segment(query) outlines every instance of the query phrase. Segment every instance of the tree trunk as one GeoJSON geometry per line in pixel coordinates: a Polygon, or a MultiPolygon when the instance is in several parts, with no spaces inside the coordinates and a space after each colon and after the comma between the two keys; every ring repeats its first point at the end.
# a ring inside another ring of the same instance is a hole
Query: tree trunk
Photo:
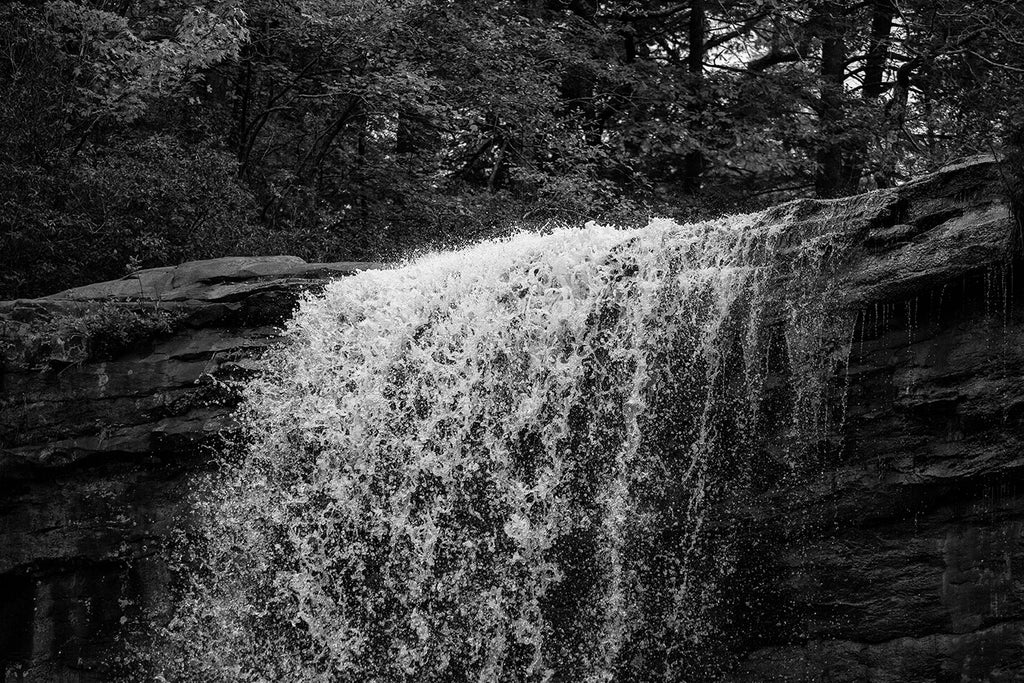
{"type": "Polygon", "coordinates": [[[872,5],[872,22],[869,48],[865,63],[865,73],[863,91],[864,100],[876,101],[883,92],[884,73],[888,58],[889,40],[896,9],[894,0],[873,0],[872,5]]]}
{"type": "MultiPolygon", "coordinates": [[[[885,163],[875,174],[877,184],[880,188],[892,186],[895,182],[898,161],[902,159],[904,147],[906,114],[908,107],[912,73],[918,64],[919,60],[915,59],[905,63],[897,70],[891,98],[886,106],[886,133],[890,142],[890,150],[885,163]]],[[[930,115],[925,118],[930,119],[930,115]]]]}
{"type": "Polygon", "coordinates": [[[844,84],[846,72],[847,49],[844,29],[841,19],[843,10],[842,2],[831,0],[823,5],[819,19],[819,35],[822,45],[820,72],[819,128],[823,141],[817,155],[817,171],[815,186],[817,196],[825,198],[844,196],[855,192],[859,178],[853,178],[845,158],[841,139],[845,135],[844,84]]]}
{"type": "MultiPolygon", "coordinates": [[[[897,10],[894,0],[871,0],[871,25],[867,55],[865,59],[862,98],[867,106],[877,111],[878,101],[884,90],[884,78],[888,57],[890,35],[895,14],[897,10]]],[[[854,188],[864,174],[869,152],[870,140],[869,131],[865,131],[856,142],[848,160],[846,174],[854,188]]],[[[888,139],[893,131],[891,124],[879,121],[883,129],[877,132],[881,139],[888,139]]],[[[886,174],[880,170],[875,175],[876,179],[883,178],[886,174]]]]}
{"type": "MultiPolygon", "coordinates": [[[[702,113],[703,107],[700,103],[703,83],[703,64],[705,52],[705,32],[706,16],[704,0],[692,0],[688,24],[689,50],[687,58],[687,69],[692,78],[694,104],[691,108],[694,122],[690,125],[695,128],[702,113]]],[[[707,161],[702,151],[697,148],[687,153],[684,160],[684,191],[688,194],[696,194],[701,189],[702,177],[707,165],[707,161]]]]}

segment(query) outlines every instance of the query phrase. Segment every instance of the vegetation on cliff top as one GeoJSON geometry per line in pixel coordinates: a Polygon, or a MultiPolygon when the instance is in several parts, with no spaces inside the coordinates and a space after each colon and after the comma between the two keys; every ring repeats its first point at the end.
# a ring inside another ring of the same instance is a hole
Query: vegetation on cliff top
{"type": "Polygon", "coordinates": [[[964,154],[991,151],[1012,126],[1024,78],[1024,10],[1013,0],[960,1],[944,0],[571,0],[256,0],[251,2],[54,0],[6,3],[0,15],[0,297],[31,296],[145,267],[233,253],[292,253],[315,260],[382,258],[501,231],[511,224],[598,218],[628,222],[655,212],[687,218],[801,196],[837,196],[894,183],[964,154]]]}
{"type": "Polygon", "coordinates": [[[17,343],[0,344],[0,351],[10,354],[6,360],[17,365],[42,369],[59,369],[92,361],[111,360],[128,351],[138,349],[140,345],[170,335],[185,318],[181,312],[164,308],[143,308],[123,305],[115,302],[105,302],[88,310],[54,314],[29,326],[27,334],[17,343]]]}

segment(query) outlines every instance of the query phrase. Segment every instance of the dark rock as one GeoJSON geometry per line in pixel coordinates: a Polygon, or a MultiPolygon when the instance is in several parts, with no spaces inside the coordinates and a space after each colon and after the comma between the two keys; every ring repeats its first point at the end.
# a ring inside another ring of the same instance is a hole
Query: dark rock
{"type": "Polygon", "coordinates": [[[188,510],[184,507],[194,477],[200,476],[232,428],[230,413],[238,398],[224,383],[245,377],[262,351],[272,344],[302,293],[372,264],[308,264],[294,257],[218,259],[144,271],[124,279],[77,288],[34,301],[0,301],[0,680],[51,681],[105,680],[107,658],[119,648],[116,638],[122,619],[142,610],[151,614],[167,609],[166,570],[153,558],[188,510]],[[111,347],[111,336],[124,342],[111,347]]]}
{"type": "MultiPolygon", "coordinates": [[[[836,451],[798,482],[776,487],[747,504],[757,528],[779,528],[782,539],[767,550],[779,567],[760,573],[760,588],[774,596],[766,614],[740,614],[737,622],[756,624],[759,632],[746,634],[747,651],[731,679],[738,681],[1024,681],[1024,291],[1012,253],[1012,221],[995,164],[975,159],[901,188],[839,201],[869,223],[840,274],[843,303],[857,320],[848,369],[836,376],[834,390],[845,397],[845,419],[832,436],[836,451]]],[[[752,546],[765,544],[760,536],[747,539],[752,546]]]]}
{"type": "MultiPolygon", "coordinates": [[[[834,377],[836,416],[845,418],[827,439],[826,455],[795,476],[781,471],[768,445],[759,489],[735,505],[727,522],[740,545],[731,613],[736,681],[1024,681],[1024,280],[1012,258],[1013,232],[999,168],[989,159],[973,159],[907,185],[847,199],[790,203],[767,212],[766,222],[787,222],[794,247],[833,231],[847,239],[838,273],[838,303],[857,321],[849,367],[834,377]]],[[[230,413],[237,399],[222,381],[247,377],[304,290],[372,264],[308,264],[292,257],[220,259],[157,269],[35,300],[0,302],[0,646],[0,679],[101,681],[122,619],[134,612],[159,613],[166,610],[168,574],[156,551],[187,514],[188,493],[232,428],[230,413]]]]}

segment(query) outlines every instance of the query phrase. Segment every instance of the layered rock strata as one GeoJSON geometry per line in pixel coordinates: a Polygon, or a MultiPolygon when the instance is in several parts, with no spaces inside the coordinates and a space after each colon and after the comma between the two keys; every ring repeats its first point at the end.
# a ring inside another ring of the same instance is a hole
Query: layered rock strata
{"type": "MultiPolygon", "coordinates": [[[[855,227],[831,305],[846,311],[853,327],[850,348],[832,382],[837,420],[819,460],[791,473],[772,468],[773,453],[766,443],[756,488],[723,517],[742,548],[735,581],[732,681],[1024,681],[1024,280],[1014,255],[1006,182],[994,161],[976,158],[901,187],[841,200],[799,202],[772,210],[799,235],[824,234],[832,226],[855,227]]],[[[140,272],[122,280],[79,288],[41,299],[0,302],[0,673],[0,680],[106,681],[120,623],[136,613],[166,610],[168,574],[159,550],[174,530],[187,525],[189,492],[231,432],[236,395],[229,384],[258,370],[260,353],[274,342],[301,292],[373,264],[308,264],[291,257],[220,259],[140,272]]]]}
{"type": "Polygon", "coordinates": [[[82,287],[41,299],[0,302],[0,347],[4,352],[0,381],[0,680],[53,681],[106,680],[110,658],[122,647],[117,637],[122,622],[141,611],[152,613],[167,609],[167,572],[160,555],[168,538],[185,521],[191,485],[232,431],[231,412],[238,399],[230,384],[249,375],[263,350],[274,341],[301,294],[328,281],[374,265],[356,263],[308,264],[295,257],[226,258],[142,271],[121,280],[82,287]]]}

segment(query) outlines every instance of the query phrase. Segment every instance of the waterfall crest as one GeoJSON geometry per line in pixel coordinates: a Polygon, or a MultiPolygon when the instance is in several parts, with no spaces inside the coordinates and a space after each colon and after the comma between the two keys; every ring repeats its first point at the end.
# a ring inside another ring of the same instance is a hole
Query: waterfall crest
{"type": "Polygon", "coordinates": [[[164,633],[160,673],[169,680],[535,681],[712,680],[728,666],[720,651],[732,618],[721,605],[736,549],[720,523],[722,511],[742,504],[742,493],[758,485],[754,463],[770,462],[779,473],[797,469],[827,437],[829,379],[848,351],[850,320],[832,306],[831,277],[850,241],[842,226],[809,235],[794,204],[783,219],[759,213],[686,226],[660,219],[637,231],[592,226],[487,243],[340,280],[304,302],[286,330],[287,343],[246,390],[246,445],[201,504],[206,532],[176,616],[164,633]]]}

